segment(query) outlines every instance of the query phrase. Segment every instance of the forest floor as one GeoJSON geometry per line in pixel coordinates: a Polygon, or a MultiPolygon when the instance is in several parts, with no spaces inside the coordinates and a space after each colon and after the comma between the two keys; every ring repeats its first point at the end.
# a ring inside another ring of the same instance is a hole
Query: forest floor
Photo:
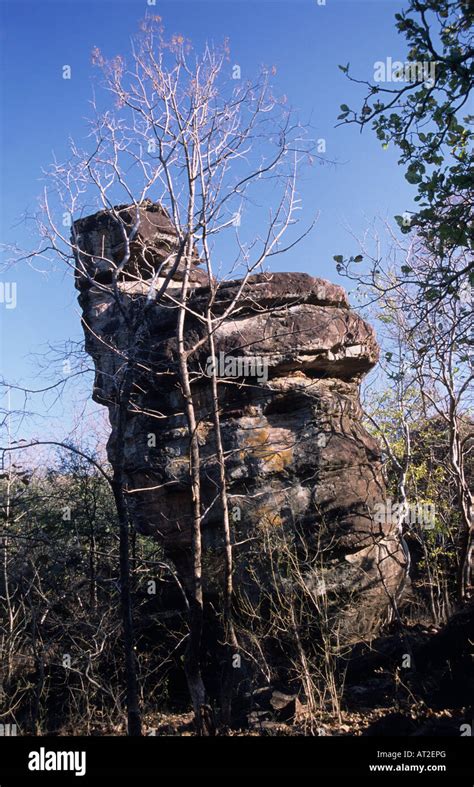
{"type": "MultiPolygon", "coordinates": [[[[460,735],[460,726],[466,721],[467,709],[448,709],[436,710],[414,703],[406,708],[386,707],[356,711],[342,711],[338,719],[328,713],[323,713],[311,721],[302,714],[293,724],[273,721],[263,721],[248,729],[232,730],[227,733],[232,736],[329,736],[422,735],[460,735]]],[[[166,714],[146,719],[144,726],[144,735],[169,736],[191,736],[195,734],[193,726],[193,713],[184,714],[166,714]]]]}
{"type": "MultiPolygon", "coordinates": [[[[416,624],[399,629],[395,625],[371,643],[359,643],[353,649],[351,656],[337,682],[339,689],[336,704],[328,702],[311,717],[305,704],[296,697],[288,697],[289,703],[276,710],[273,701],[275,694],[284,699],[286,695],[269,687],[257,690],[252,697],[253,708],[240,728],[230,730],[227,734],[234,736],[458,736],[467,734],[466,725],[473,726],[474,707],[467,705],[474,697],[473,645],[474,641],[474,606],[454,616],[443,628],[416,624]]],[[[143,714],[143,734],[149,736],[194,736],[195,732],[192,712],[164,712],[143,714]]],[[[124,723],[112,726],[98,723],[84,735],[126,735],[124,723]]],[[[64,730],[61,734],[80,734],[64,730]]]]}

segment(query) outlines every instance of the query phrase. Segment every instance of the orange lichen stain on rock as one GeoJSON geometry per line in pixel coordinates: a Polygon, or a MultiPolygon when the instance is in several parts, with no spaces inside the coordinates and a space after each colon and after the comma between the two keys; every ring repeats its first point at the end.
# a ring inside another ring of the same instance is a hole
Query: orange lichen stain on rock
{"type": "Polygon", "coordinates": [[[260,460],[270,469],[275,472],[281,472],[292,462],[293,454],[292,447],[288,447],[282,439],[270,434],[270,429],[267,426],[263,427],[257,427],[246,434],[245,438],[246,446],[240,452],[240,457],[243,461],[249,457],[260,460]]]}
{"type": "Polygon", "coordinates": [[[269,505],[262,505],[256,509],[256,515],[258,519],[258,526],[263,529],[267,529],[271,527],[281,527],[283,523],[279,512],[277,511],[269,505]]]}
{"type": "Polygon", "coordinates": [[[201,421],[197,424],[196,431],[198,439],[200,445],[204,445],[208,441],[210,432],[212,431],[213,427],[211,423],[206,421],[201,421]]]}
{"type": "Polygon", "coordinates": [[[287,372],[285,376],[291,378],[301,378],[311,380],[306,374],[306,373],[301,370],[296,369],[298,370],[294,370],[287,372]]]}

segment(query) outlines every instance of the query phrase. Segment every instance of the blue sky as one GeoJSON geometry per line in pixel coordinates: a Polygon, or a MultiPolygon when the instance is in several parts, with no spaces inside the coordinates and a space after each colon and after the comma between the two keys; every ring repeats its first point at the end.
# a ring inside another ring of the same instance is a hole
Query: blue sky
{"type": "MultiPolygon", "coordinates": [[[[345,78],[337,64],[351,63],[351,74],[370,79],[376,60],[406,59],[404,40],[396,32],[393,15],[404,6],[403,0],[327,0],[324,6],[313,0],[218,0],[168,0],[150,8],[145,0],[51,0],[11,2],[2,0],[0,33],[2,78],[1,109],[2,113],[0,215],[1,240],[29,248],[36,245],[33,229],[21,221],[22,214],[33,212],[43,187],[41,170],[49,165],[54,152],[60,160],[66,153],[68,136],[83,140],[93,82],[98,79],[89,55],[96,45],[107,55],[128,54],[130,38],[147,9],[160,14],[168,33],[182,33],[199,49],[206,40],[219,44],[225,36],[230,38],[231,61],[241,66],[243,78],[254,75],[261,64],[276,65],[275,89],[286,96],[303,122],[312,121],[315,136],[326,140],[327,158],[339,163],[313,166],[306,174],[299,190],[303,199],[303,220],[320,211],[320,218],[311,236],[274,265],[275,270],[298,270],[338,281],[332,258],[334,254],[356,254],[359,250],[347,227],[359,236],[377,216],[390,218],[413,207],[414,188],[406,183],[394,149],[383,150],[369,129],[360,134],[357,126],[335,127],[342,102],[357,107],[364,92],[345,78]],[[71,65],[72,80],[62,79],[63,64],[71,65]]],[[[2,372],[7,379],[38,387],[48,379],[40,374],[32,354],[41,353],[47,346],[82,337],[78,308],[71,278],[61,267],[47,276],[22,267],[3,273],[3,280],[17,282],[17,307],[11,310],[0,304],[2,331],[2,372]]],[[[74,400],[74,383],[62,409],[50,410],[60,428],[67,428],[74,400]]],[[[41,436],[51,427],[47,418],[29,429],[41,436]]]]}

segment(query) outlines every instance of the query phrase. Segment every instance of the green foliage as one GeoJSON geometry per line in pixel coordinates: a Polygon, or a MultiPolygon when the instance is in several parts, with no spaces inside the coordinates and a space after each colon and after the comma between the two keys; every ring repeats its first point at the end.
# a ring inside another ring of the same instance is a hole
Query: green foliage
{"type": "MultiPolygon", "coordinates": [[[[93,734],[116,731],[121,725],[120,710],[124,711],[125,693],[119,574],[119,545],[115,506],[109,485],[100,473],[81,457],[66,452],[54,466],[27,474],[13,467],[0,477],[0,524],[3,567],[0,577],[0,629],[3,633],[2,657],[5,668],[0,674],[0,690],[4,691],[3,713],[10,708],[22,733],[93,734]],[[64,655],[70,658],[70,667],[64,667],[64,655]]],[[[174,592],[175,582],[165,569],[160,548],[151,539],[131,533],[132,582],[137,650],[143,690],[147,698],[144,709],[150,711],[165,699],[169,670],[174,665],[170,655],[183,635],[179,613],[175,620],[159,621],[162,592],[174,592]],[[156,582],[156,594],[149,595],[147,588],[150,579],[156,582]]]]}
{"type": "MultiPolygon", "coordinates": [[[[408,8],[395,16],[398,32],[404,36],[408,48],[407,63],[424,64],[435,69],[434,84],[420,73],[415,80],[401,86],[390,84],[386,87],[366,81],[368,92],[360,111],[351,110],[347,104],[341,105],[342,113],[338,119],[363,126],[370,124],[384,147],[393,142],[400,151],[399,163],[406,166],[406,181],[416,186],[419,208],[408,223],[400,216],[396,216],[401,232],[406,234],[416,228],[429,249],[442,257],[458,247],[471,247],[473,239],[474,154],[472,145],[473,135],[472,129],[473,115],[467,113],[474,77],[473,40],[474,4],[461,0],[410,0],[408,8]]],[[[447,271],[436,284],[442,288],[450,279],[447,271]]],[[[351,79],[348,66],[341,69],[351,79]]]]}
{"type": "MultiPolygon", "coordinates": [[[[420,408],[416,390],[406,389],[405,413],[400,412],[396,394],[392,387],[373,394],[366,409],[374,421],[367,420],[366,427],[378,440],[383,432],[396,459],[403,463],[407,449],[406,438],[401,418],[409,413],[410,425],[411,456],[407,471],[405,485],[408,503],[414,511],[428,507],[435,516],[427,528],[425,523],[411,520],[404,525],[404,536],[409,544],[412,557],[411,579],[414,591],[426,602],[436,623],[445,618],[456,600],[457,574],[459,567],[459,534],[461,527],[461,518],[456,490],[449,464],[449,438],[447,426],[441,418],[425,416],[420,408]]],[[[397,501],[399,472],[384,451],[385,460],[388,498],[397,501]]]]}

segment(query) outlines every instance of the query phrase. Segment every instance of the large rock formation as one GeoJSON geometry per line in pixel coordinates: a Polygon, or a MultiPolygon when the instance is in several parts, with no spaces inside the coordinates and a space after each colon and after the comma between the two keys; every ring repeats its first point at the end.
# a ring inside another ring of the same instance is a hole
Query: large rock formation
{"type": "MultiPolygon", "coordinates": [[[[236,592],[259,607],[263,595],[271,594],[277,579],[268,556],[275,560],[275,548],[265,554],[265,545],[291,544],[289,555],[301,556],[303,579],[309,593],[326,600],[330,624],[346,641],[372,636],[399,589],[404,569],[404,558],[393,524],[374,521],[373,507],[385,499],[378,444],[363,427],[359,395],[360,380],[377,362],[378,348],[373,329],[350,309],[343,288],[300,272],[251,275],[240,296],[237,309],[222,322],[215,334],[216,352],[223,374],[219,387],[222,431],[233,524],[236,592]],[[227,361],[239,357],[241,366],[227,366],[237,377],[225,376],[227,361]]],[[[77,257],[77,278],[86,336],[86,348],[96,364],[94,399],[108,407],[112,429],[108,447],[111,464],[115,462],[118,391],[133,332],[140,325],[140,345],[125,433],[125,467],[134,527],[160,541],[186,587],[190,581],[192,503],[189,474],[189,437],[178,378],[176,297],[182,277],[181,267],[158,303],[149,298],[150,281],[157,290],[172,267],[177,246],[171,221],[164,210],[148,203],[141,208],[139,227],[135,227],[129,256],[123,266],[123,230],[130,232],[137,214],[125,206],[118,208],[126,218],[122,225],[103,212],[75,222],[75,237],[84,254],[77,257]],[[117,265],[122,273],[114,289],[112,272],[117,265]],[[166,259],[166,270],[157,270],[166,259]]],[[[217,599],[223,564],[222,516],[218,498],[218,472],[211,406],[207,343],[190,357],[201,459],[205,593],[217,599]]],[[[205,312],[209,297],[206,274],[197,267],[191,279],[192,291],[184,328],[187,348],[205,335],[205,325],[198,317],[205,312]]],[[[236,280],[219,286],[211,313],[221,315],[241,285],[236,280]]],[[[278,575],[284,585],[292,578],[280,570],[278,575]]]]}

